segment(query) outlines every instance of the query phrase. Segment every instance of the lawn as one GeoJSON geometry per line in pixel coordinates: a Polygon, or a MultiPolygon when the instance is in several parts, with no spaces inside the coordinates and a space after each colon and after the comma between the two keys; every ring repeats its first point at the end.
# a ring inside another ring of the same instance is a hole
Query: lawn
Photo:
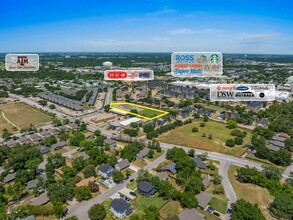
{"type": "Polygon", "coordinates": [[[132,181],[134,182],[130,182],[129,185],[128,183],[126,187],[129,189],[134,190],[137,188],[137,181],[132,181]]]}
{"type": "Polygon", "coordinates": [[[213,197],[209,204],[211,206],[216,210],[224,214],[226,213],[227,207],[227,201],[224,201],[215,197],[213,197]]]}
{"type": "Polygon", "coordinates": [[[145,197],[141,196],[136,190],[137,198],[133,200],[131,204],[135,209],[143,211],[145,208],[151,206],[151,205],[157,207],[159,209],[165,205],[168,201],[169,200],[165,200],[157,195],[157,193],[155,196],[145,197]]]}
{"type": "Polygon", "coordinates": [[[9,104],[1,106],[0,105],[0,110],[2,110],[7,118],[12,122],[18,127],[20,128],[20,129],[29,127],[31,125],[35,126],[39,126],[48,124],[52,121],[52,117],[34,108],[23,103],[11,103],[13,104],[9,104]]]}
{"type": "Polygon", "coordinates": [[[202,119],[196,119],[193,123],[182,126],[160,136],[159,139],[162,142],[168,143],[200,149],[210,151],[222,153],[234,156],[239,156],[248,148],[243,146],[250,143],[251,136],[251,132],[247,130],[247,137],[244,138],[244,142],[242,146],[229,147],[225,146],[226,139],[235,138],[230,135],[232,129],[228,129],[225,124],[217,122],[211,121],[205,123],[205,127],[200,127],[200,123],[202,122],[202,119]],[[197,132],[192,132],[192,127],[196,127],[200,130],[197,132]],[[213,135],[212,136],[212,140],[208,138],[209,134],[213,135]],[[207,137],[203,137],[203,133],[205,133],[207,137]]]}
{"type": "Polygon", "coordinates": [[[243,199],[248,201],[253,204],[258,204],[260,208],[266,219],[271,220],[275,219],[269,214],[269,212],[268,208],[269,204],[273,202],[274,197],[270,195],[268,191],[264,188],[257,186],[253,184],[245,184],[238,182],[235,176],[237,173],[237,169],[241,167],[239,167],[234,165],[230,165],[228,172],[229,179],[238,199],[243,199]]]}
{"type": "Polygon", "coordinates": [[[219,218],[212,214],[207,211],[204,211],[199,208],[196,208],[198,212],[199,212],[205,215],[205,218],[208,220],[219,220],[219,218]]]}
{"type": "Polygon", "coordinates": [[[157,158],[161,156],[164,152],[164,150],[163,150],[159,153],[155,150],[154,149],[154,154],[153,158],[146,158],[147,160],[152,161],[156,160],[157,158]]]}
{"type": "Polygon", "coordinates": [[[0,114],[0,135],[2,135],[3,128],[4,130],[5,128],[9,130],[7,131],[13,132],[13,126],[4,119],[1,113],[0,114]]]}
{"type": "Polygon", "coordinates": [[[138,114],[149,118],[152,118],[159,115],[162,115],[162,112],[160,112],[153,110],[148,109],[144,109],[139,111],[138,110],[138,114]]]}
{"type": "Polygon", "coordinates": [[[140,160],[136,160],[131,163],[134,164],[136,167],[141,168],[145,167],[147,164],[144,162],[140,160]]]}
{"type": "Polygon", "coordinates": [[[169,202],[160,209],[160,214],[161,218],[166,219],[169,217],[167,216],[172,216],[179,215],[183,210],[179,202],[177,201],[171,201],[169,202]]]}

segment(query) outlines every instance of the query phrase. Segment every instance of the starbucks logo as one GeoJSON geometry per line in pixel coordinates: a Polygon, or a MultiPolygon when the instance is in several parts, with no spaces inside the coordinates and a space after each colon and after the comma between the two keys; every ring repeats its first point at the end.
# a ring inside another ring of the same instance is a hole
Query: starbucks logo
{"type": "Polygon", "coordinates": [[[219,62],[219,56],[216,54],[212,54],[210,57],[210,62],[213,64],[218,64],[219,62]]]}

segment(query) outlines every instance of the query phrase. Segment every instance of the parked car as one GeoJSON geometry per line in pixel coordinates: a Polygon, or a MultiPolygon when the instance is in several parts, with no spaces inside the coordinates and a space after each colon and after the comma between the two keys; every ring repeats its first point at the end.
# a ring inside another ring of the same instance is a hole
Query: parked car
{"type": "Polygon", "coordinates": [[[227,209],[227,214],[231,214],[232,209],[230,208],[227,209]]]}
{"type": "Polygon", "coordinates": [[[220,213],[219,213],[215,211],[214,210],[213,214],[218,217],[220,217],[220,213]]]}
{"type": "Polygon", "coordinates": [[[130,191],[129,194],[135,197],[136,197],[136,193],[132,191],[130,191]]]}
{"type": "Polygon", "coordinates": [[[213,207],[209,206],[207,209],[208,212],[213,213],[215,211],[213,207]]]}
{"type": "Polygon", "coordinates": [[[134,180],[135,179],[131,179],[130,182],[133,182],[134,180]]]}

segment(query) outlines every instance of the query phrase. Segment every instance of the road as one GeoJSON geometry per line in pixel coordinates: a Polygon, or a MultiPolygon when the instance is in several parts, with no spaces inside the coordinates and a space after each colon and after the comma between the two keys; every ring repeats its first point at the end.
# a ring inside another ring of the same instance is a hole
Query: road
{"type": "MultiPolygon", "coordinates": [[[[237,197],[233,188],[229,180],[228,175],[228,169],[230,165],[230,163],[225,161],[220,161],[219,174],[223,179],[222,180],[222,184],[224,188],[226,196],[228,200],[228,207],[226,208],[231,208],[231,204],[236,202],[237,201],[237,197]]],[[[225,219],[228,220],[230,219],[230,215],[226,214],[225,219]]]]}
{"type": "MultiPolygon", "coordinates": [[[[138,172],[134,172],[127,180],[122,183],[115,186],[97,197],[90,200],[81,202],[73,205],[68,206],[68,214],[66,217],[75,215],[80,219],[84,220],[89,219],[87,213],[91,206],[95,205],[93,204],[101,203],[119,191],[123,188],[129,183],[131,179],[136,179],[138,175],[138,172]]],[[[150,170],[158,165],[166,159],[166,151],[165,153],[155,160],[144,167],[143,169],[148,170],[150,170]]]]}
{"type": "Polygon", "coordinates": [[[111,101],[112,103],[113,90],[115,89],[111,88],[108,88],[108,93],[107,91],[106,95],[104,103],[104,106],[109,105],[110,105],[111,101]]]}

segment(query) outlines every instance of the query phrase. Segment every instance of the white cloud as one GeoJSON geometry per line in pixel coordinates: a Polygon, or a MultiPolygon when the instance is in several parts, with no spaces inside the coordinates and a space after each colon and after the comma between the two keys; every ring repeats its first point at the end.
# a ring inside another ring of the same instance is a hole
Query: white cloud
{"type": "Polygon", "coordinates": [[[267,40],[276,38],[279,35],[277,34],[245,34],[239,38],[241,39],[239,40],[250,41],[256,41],[267,40]]]}
{"type": "Polygon", "coordinates": [[[187,28],[179,28],[177,29],[171,30],[169,33],[172,35],[187,34],[203,33],[216,32],[221,32],[224,30],[213,29],[209,29],[195,30],[187,28]]]}
{"type": "Polygon", "coordinates": [[[159,15],[166,14],[174,13],[177,11],[173,9],[164,9],[160,10],[146,14],[149,15],[153,15],[151,16],[155,15],[159,15]]]}

